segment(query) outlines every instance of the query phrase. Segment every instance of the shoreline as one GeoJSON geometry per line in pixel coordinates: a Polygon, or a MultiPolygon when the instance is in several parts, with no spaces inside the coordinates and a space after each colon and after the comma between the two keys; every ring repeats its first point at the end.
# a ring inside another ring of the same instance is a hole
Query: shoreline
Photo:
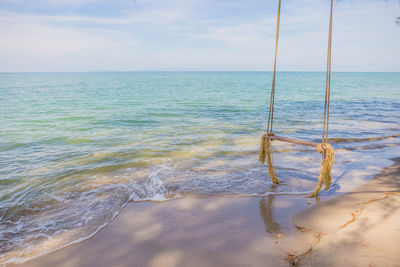
{"type": "Polygon", "coordinates": [[[263,266],[276,266],[301,265],[309,266],[380,265],[395,266],[400,260],[400,253],[396,252],[396,247],[400,246],[400,227],[396,222],[400,221],[400,159],[395,159],[392,166],[384,169],[372,179],[353,192],[331,196],[325,196],[323,201],[290,195],[272,195],[264,197],[234,198],[185,198],[162,202],[130,202],[117,217],[90,239],[29,261],[23,264],[10,266],[142,266],[263,266]]]}
{"type": "Polygon", "coordinates": [[[400,158],[396,158],[393,165],[382,170],[377,176],[354,191],[329,200],[309,209],[295,214],[292,219],[292,223],[311,238],[310,245],[307,251],[289,253],[288,259],[293,263],[309,266],[398,266],[400,259],[400,253],[397,249],[400,245],[400,192],[400,158]]]}

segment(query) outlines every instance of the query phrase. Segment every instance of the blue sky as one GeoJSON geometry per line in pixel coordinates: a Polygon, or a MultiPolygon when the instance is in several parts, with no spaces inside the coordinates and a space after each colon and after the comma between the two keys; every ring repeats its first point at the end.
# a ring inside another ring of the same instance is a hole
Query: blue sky
{"type": "MultiPolygon", "coordinates": [[[[0,0],[0,72],[37,71],[113,71],[158,70],[272,70],[273,63],[277,0],[144,0],[0,0]]],[[[400,25],[395,23],[400,14],[400,2],[396,0],[335,0],[333,34],[333,71],[400,71],[400,25]]],[[[281,29],[278,60],[278,70],[295,71],[325,71],[327,42],[329,6],[329,0],[282,0],[281,29]]]]}

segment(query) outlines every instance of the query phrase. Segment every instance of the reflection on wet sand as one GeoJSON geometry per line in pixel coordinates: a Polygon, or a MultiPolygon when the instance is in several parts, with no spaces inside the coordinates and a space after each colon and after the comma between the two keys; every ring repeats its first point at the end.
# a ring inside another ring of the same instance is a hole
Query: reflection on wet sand
{"type": "Polygon", "coordinates": [[[260,215],[264,222],[266,232],[272,235],[281,233],[280,225],[275,220],[274,222],[273,213],[273,201],[275,196],[273,195],[269,195],[269,196],[261,198],[259,203],[259,207],[260,215]]]}

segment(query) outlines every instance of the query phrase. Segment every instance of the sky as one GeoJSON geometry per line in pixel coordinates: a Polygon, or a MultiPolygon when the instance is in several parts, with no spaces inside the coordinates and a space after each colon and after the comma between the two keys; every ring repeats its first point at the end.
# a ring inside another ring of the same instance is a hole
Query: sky
{"type": "MultiPolygon", "coordinates": [[[[273,69],[276,21],[278,0],[70,0],[0,0],[0,72],[93,71],[246,71],[269,71],[273,69]]],[[[332,71],[400,71],[400,23],[396,23],[400,14],[400,0],[335,0],[333,22],[332,71]]],[[[277,68],[281,71],[325,71],[330,0],[282,0],[281,27],[279,43],[277,68]]]]}

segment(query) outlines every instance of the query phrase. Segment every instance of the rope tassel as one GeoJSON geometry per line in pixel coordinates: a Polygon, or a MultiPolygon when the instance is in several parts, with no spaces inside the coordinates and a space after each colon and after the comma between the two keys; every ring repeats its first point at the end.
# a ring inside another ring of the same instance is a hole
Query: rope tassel
{"type": "Polygon", "coordinates": [[[277,176],[275,167],[273,163],[273,160],[271,152],[271,143],[269,137],[268,139],[268,134],[264,134],[261,139],[261,142],[259,152],[259,159],[261,164],[264,164],[267,159],[267,162],[268,172],[272,182],[275,184],[279,184],[279,180],[277,176]]]}
{"type": "Polygon", "coordinates": [[[322,142],[317,148],[318,152],[322,153],[322,160],[321,165],[320,174],[317,185],[313,193],[310,197],[316,197],[321,189],[323,181],[324,182],[327,190],[328,190],[331,183],[331,169],[335,159],[334,151],[331,145],[327,143],[328,138],[329,122],[330,95],[331,68],[331,64],[332,34],[332,26],[333,4],[333,0],[331,0],[330,11],[329,31],[328,40],[327,66],[326,79],[325,101],[323,131],[322,142]]]}
{"type": "Polygon", "coordinates": [[[324,182],[326,191],[328,190],[331,184],[331,171],[335,158],[334,150],[330,144],[326,143],[322,143],[317,147],[318,153],[319,151],[322,155],[322,159],[320,171],[320,175],[318,179],[317,185],[313,193],[310,197],[317,197],[319,192],[322,187],[322,185],[324,182]]]}

